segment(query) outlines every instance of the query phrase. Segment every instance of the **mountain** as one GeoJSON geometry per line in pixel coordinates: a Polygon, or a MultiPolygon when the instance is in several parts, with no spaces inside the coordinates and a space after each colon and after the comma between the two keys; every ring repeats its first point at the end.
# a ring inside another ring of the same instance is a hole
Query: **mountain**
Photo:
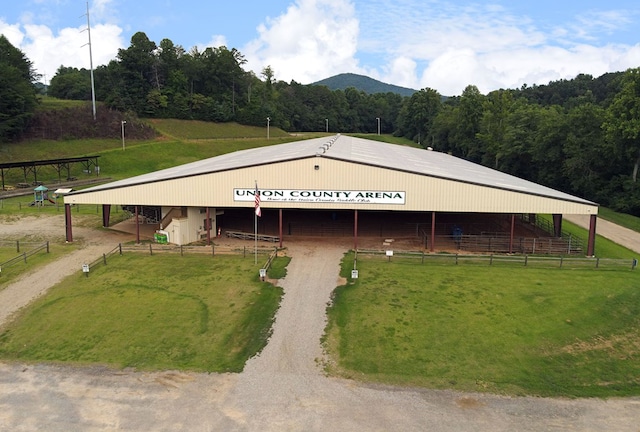
{"type": "Polygon", "coordinates": [[[416,90],[388,84],[381,82],[366,76],[350,73],[342,73],[311,84],[312,85],[322,85],[327,87],[331,90],[344,90],[347,88],[351,87],[369,94],[381,93],[385,93],[389,92],[398,94],[402,96],[410,96],[417,91],[416,90]]]}

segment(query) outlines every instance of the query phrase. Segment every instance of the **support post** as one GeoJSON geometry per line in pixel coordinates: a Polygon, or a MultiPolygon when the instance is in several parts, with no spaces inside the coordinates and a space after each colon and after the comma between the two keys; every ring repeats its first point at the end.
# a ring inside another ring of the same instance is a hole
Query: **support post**
{"type": "Polygon", "coordinates": [[[72,229],[71,209],[71,205],[66,203],[65,204],[65,219],[66,237],[66,241],[69,242],[73,242],[72,229]]]}
{"type": "Polygon", "coordinates": [[[509,254],[512,254],[513,252],[514,235],[515,229],[515,214],[512,214],[511,217],[510,239],[509,244],[509,254]]]}
{"type": "Polygon", "coordinates": [[[562,214],[553,214],[554,234],[555,237],[561,237],[562,235],[562,214]]]}
{"type": "Polygon", "coordinates": [[[358,247],[358,212],[357,208],[354,212],[354,250],[357,251],[358,247]]]}
{"type": "Polygon", "coordinates": [[[207,246],[211,246],[211,230],[210,211],[210,207],[206,207],[206,221],[205,225],[207,242],[207,246]]]}
{"type": "Polygon", "coordinates": [[[435,238],[436,218],[436,212],[434,211],[432,212],[431,223],[431,237],[430,248],[430,252],[434,252],[435,250],[435,238]]]}
{"type": "Polygon", "coordinates": [[[595,256],[595,243],[596,231],[597,215],[591,215],[590,218],[589,234],[588,241],[587,252],[587,256],[595,256]]]}
{"type": "Polygon", "coordinates": [[[279,210],[279,247],[282,248],[283,246],[283,211],[281,207],[279,210]]]}
{"type": "Polygon", "coordinates": [[[102,207],[102,219],[103,227],[107,229],[110,225],[110,213],[111,205],[109,204],[103,204],[102,207]]]}
{"type": "Polygon", "coordinates": [[[139,206],[137,205],[135,205],[135,212],[136,232],[136,244],[140,244],[140,230],[139,211],[139,206]]]}

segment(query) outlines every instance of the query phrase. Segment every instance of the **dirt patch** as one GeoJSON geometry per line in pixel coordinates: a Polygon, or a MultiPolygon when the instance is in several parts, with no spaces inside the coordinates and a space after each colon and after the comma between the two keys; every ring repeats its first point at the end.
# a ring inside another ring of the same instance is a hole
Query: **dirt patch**
{"type": "Polygon", "coordinates": [[[461,408],[466,409],[476,409],[486,405],[477,399],[472,397],[463,397],[456,400],[456,404],[461,408]]]}
{"type": "Polygon", "coordinates": [[[572,344],[561,348],[561,352],[573,354],[583,353],[593,351],[613,351],[624,352],[624,359],[638,355],[640,352],[640,335],[636,332],[628,332],[620,335],[612,335],[607,337],[601,336],[597,336],[587,341],[579,340],[572,344]]]}

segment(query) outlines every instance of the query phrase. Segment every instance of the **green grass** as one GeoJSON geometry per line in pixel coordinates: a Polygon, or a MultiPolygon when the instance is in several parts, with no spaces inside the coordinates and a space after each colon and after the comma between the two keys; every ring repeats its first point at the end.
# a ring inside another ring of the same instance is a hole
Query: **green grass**
{"type": "MultiPolygon", "coordinates": [[[[235,151],[296,141],[303,138],[287,136],[283,137],[262,138],[187,140],[167,138],[150,141],[127,141],[123,152],[121,140],[95,140],[62,142],[54,141],[41,141],[24,144],[0,144],[0,159],[6,161],[41,160],[68,157],[99,155],[100,176],[117,180],[208,158],[235,151]]],[[[58,175],[53,167],[44,166],[38,169],[38,179],[49,185],[57,183],[58,175]]],[[[5,184],[12,185],[25,180],[21,170],[14,169],[5,172],[5,184]]],[[[95,174],[82,173],[82,166],[74,163],[70,175],[81,179],[96,179],[95,174]]],[[[26,181],[33,181],[32,175],[26,181]]]]}
{"type": "Polygon", "coordinates": [[[630,215],[616,212],[608,208],[600,207],[599,209],[598,216],[601,218],[609,221],[637,232],[640,232],[640,218],[635,216],[630,215]]]}
{"type": "MultiPolygon", "coordinates": [[[[359,279],[337,290],[333,305],[329,310],[329,324],[325,343],[336,362],[329,370],[343,376],[386,383],[521,395],[560,396],[576,397],[589,396],[601,397],[639,395],[640,389],[640,272],[628,270],[561,270],[496,267],[433,266],[398,262],[387,262],[385,258],[358,258],[359,279]]],[[[353,257],[349,255],[343,264],[343,275],[349,275],[353,257]]]]}
{"type": "MultiPolygon", "coordinates": [[[[160,132],[164,135],[178,139],[189,140],[214,139],[227,139],[232,138],[236,139],[251,138],[255,138],[266,139],[267,132],[266,127],[258,127],[241,125],[232,122],[226,123],[215,123],[192,120],[162,119],[148,119],[147,122],[152,125],[160,132]]],[[[269,136],[275,138],[291,137],[288,133],[278,128],[269,127],[269,136]]]]}
{"type": "Polygon", "coordinates": [[[77,364],[104,364],[118,368],[132,367],[143,370],[176,369],[215,372],[237,372],[242,370],[247,359],[260,351],[265,344],[282,294],[281,289],[258,280],[258,271],[252,260],[236,256],[186,256],[164,255],[144,256],[133,253],[111,258],[108,265],[92,269],[89,278],[78,272],[55,287],[43,298],[36,301],[0,333],[0,356],[5,359],[28,361],[71,362],[77,364]]]}
{"type": "Polygon", "coordinates": [[[91,102],[79,100],[66,100],[55,98],[48,96],[41,96],[39,99],[39,103],[36,109],[43,111],[75,107],[82,106],[89,104],[91,102]]]}

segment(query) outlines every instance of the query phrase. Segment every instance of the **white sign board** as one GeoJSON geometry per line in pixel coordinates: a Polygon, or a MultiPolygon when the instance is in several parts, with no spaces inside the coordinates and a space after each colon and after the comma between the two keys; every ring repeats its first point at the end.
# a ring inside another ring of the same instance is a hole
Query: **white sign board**
{"type": "Polygon", "coordinates": [[[358,270],[355,270],[355,269],[351,271],[351,278],[354,279],[358,279],[358,270]]]}
{"type": "Polygon", "coordinates": [[[389,257],[393,256],[394,253],[393,250],[386,250],[386,256],[389,257]]]}
{"type": "MultiPolygon", "coordinates": [[[[260,189],[260,196],[261,202],[284,202],[307,203],[333,203],[356,204],[381,204],[404,205],[406,200],[406,192],[402,191],[329,190],[271,189],[260,189]]],[[[233,192],[233,199],[237,202],[254,202],[255,198],[255,189],[246,189],[236,188],[233,192]]]]}

